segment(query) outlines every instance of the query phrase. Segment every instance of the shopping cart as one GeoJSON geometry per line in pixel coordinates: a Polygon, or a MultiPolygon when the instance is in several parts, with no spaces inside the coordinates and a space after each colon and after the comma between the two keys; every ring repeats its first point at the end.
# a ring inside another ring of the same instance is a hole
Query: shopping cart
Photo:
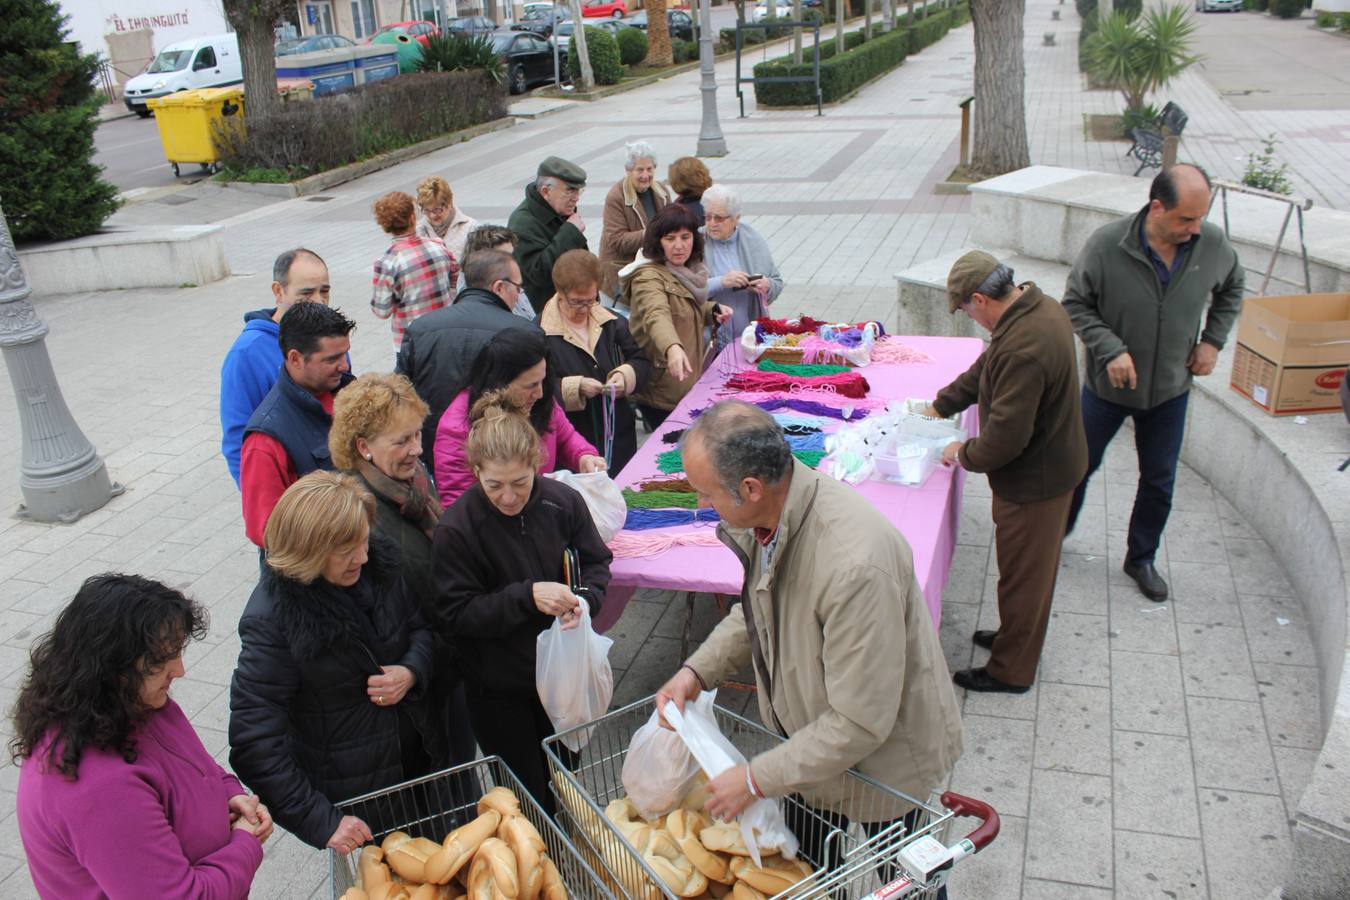
{"type": "MultiPolygon", "coordinates": [[[[798,855],[813,867],[814,874],[776,896],[796,900],[824,897],[887,900],[936,896],[956,862],[979,851],[998,835],[999,815],[985,803],[949,792],[921,802],[851,769],[821,789],[820,796],[831,798],[817,807],[798,795],[783,799],[785,819],[803,845],[798,855]],[[956,816],[971,816],[982,820],[978,829],[949,847],[945,841],[947,827],[956,816]]],[[[589,864],[617,894],[635,898],[677,898],[603,812],[605,805],[625,795],[620,774],[633,734],[648,721],[656,705],[650,697],[610,713],[596,721],[549,738],[544,742],[553,788],[559,801],[559,820],[589,864]],[[564,737],[583,728],[594,729],[576,767],[570,769],[557,749],[564,737]]],[[[718,728],[749,759],[785,740],[746,718],[715,706],[718,728]]]]}
{"type": "MultiPolygon", "coordinates": [[[[476,804],[481,795],[492,787],[503,786],[513,791],[519,800],[522,813],[534,826],[545,842],[547,855],[557,868],[571,897],[580,900],[613,900],[614,896],[601,879],[582,859],[577,850],[499,757],[491,756],[336,804],[343,814],[356,816],[369,823],[379,823],[374,839],[377,844],[391,832],[398,831],[440,842],[448,832],[477,817],[476,804]]],[[[344,855],[329,851],[333,900],[358,883],[358,853],[344,855]]]]}

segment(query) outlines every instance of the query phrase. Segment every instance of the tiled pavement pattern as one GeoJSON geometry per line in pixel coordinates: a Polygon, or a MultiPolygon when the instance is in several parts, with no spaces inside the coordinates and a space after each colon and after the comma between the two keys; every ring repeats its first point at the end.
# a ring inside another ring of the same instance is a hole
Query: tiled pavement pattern
{"type": "MultiPolygon", "coordinates": [[[[1121,436],[1093,489],[1079,531],[1069,542],[1040,684],[1026,696],[965,699],[967,748],[951,786],[993,801],[1004,815],[1004,833],[992,850],[956,871],[953,897],[1261,897],[1281,881],[1291,812],[1319,744],[1314,659],[1299,605],[1265,544],[1204,484],[1184,470],[1163,560],[1178,601],[1158,607],[1142,599],[1118,572],[1130,497],[1128,436],[1121,436]]],[[[217,394],[219,361],[249,308],[265,305],[272,256],[301,241],[330,260],[337,303],[360,320],[354,359],[357,371],[385,370],[393,357],[387,327],[366,311],[370,264],[385,245],[368,212],[375,197],[432,171],[446,174],[465,209],[482,220],[503,220],[541,156],[557,151],[587,166],[593,177],[583,208],[597,242],[603,193],[621,171],[622,141],[639,135],[653,141],[664,162],[693,149],[699,121],[697,78],[687,75],[597,104],[584,104],[423,158],[312,198],[274,204],[205,186],[119,212],[120,222],[221,221],[235,277],[207,287],[36,298],[67,401],[128,492],[71,527],[0,523],[0,699],[7,706],[26,666],[26,649],[85,576],[110,569],[140,572],[179,584],[212,609],[214,624],[206,641],[192,649],[175,692],[210,750],[225,759],[228,681],[239,647],[233,628],[256,576],[256,553],[242,535],[237,493],[218,454],[217,394]]],[[[928,192],[955,162],[956,101],[969,90],[971,30],[962,28],[823,118],[792,110],[736,120],[734,96],[722,80],[721,113],[733,156],[712,163],[715,175],[744,191],[747,219],[767,234],[790,286],[779,308],[836,318],[894,318],[894,272],[966,241],[968,200],[928,192]]],[[[1085,143],[1080,113],[1112,109],[1111,95],[1079,92],[1068,21],[1057,48],[1039,48],[1039,25],[1053,6],[1032,0],[1028,17],[1029,108],[1034,161],[1122,171],[1121,145],[1085,143]]],[[[971,664],[970,630],[994,625],[988,489],[972,477],[965,504],[960,548],[945,597],[943,640],[952,668],[971,664]]],[[[618,702],[646,695],[676,666],[681,608],[640,594],[614,629],[618,702]]],[[[323,856],[281,835],[270,844],[254,897],[325,897],[323,856]]],[[[1198,75],[1186,75],[1177,90],[1192,117],[1186,147],[1222,174],[1223,154],[1204,156],[1210,133],[1236,134],[1241,120],[1198,75]]],[[[12,810],[16,771],[6,764],[0,780],[0,897],[32,896],[12,810]]],[[[0,502],[17,504],[18,441],[0,445],[0,502]]],[[[1348,207],[1343,179],[1310,177],[1333,205],[1348,207]]],[[[13,405],[0,402],[0,434],[19,434],[13,405]]],[[[1308,136],[1295,146],[1313,156],[1329,147],[1308,136]]],[[[1333,131],[1346,113],[1317,114],[1333,131]]],[[[700,606],[700,634],[711,625],[700,606]]]]}

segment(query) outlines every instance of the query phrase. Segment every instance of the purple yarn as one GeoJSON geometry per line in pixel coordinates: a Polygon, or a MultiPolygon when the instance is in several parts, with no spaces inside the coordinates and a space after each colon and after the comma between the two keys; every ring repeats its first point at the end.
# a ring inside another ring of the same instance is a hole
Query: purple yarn
{"type": "MultiPolygon", "coordinates": [[[[852,421],[866,418],[870,410],[858,408],[853,409],[850,414],[846,416],[843,409],[814,401],[784,397],[780,399],[756,401],[754,404],[767,411],[771,411],[786,408],[809,415],[852,421]]],[[[689,416],[692,421],[704,412],[706,408],[690,410],[689,416]]]]}

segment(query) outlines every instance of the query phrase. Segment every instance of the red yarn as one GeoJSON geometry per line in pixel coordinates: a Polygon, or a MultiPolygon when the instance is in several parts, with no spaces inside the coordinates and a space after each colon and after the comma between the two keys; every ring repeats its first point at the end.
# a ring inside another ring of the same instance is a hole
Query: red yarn
{"type": "Polygon", "coordinates": [[[775,391],[790,391],[804,389],[822,389],[832,391],[842,396],[861,399],[865,397],[871,388],[864,377],[856,372],[841,373],[832,375],[807,377],[791,376],[775,372],[764,372],[756,370],[743,370],[726,381],[726,388],[738,391],[768,392],[775,391]]]}

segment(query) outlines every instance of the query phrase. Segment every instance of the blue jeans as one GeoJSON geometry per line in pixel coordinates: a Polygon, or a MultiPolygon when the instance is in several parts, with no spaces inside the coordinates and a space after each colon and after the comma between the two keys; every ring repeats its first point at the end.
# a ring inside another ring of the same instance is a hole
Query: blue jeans
{"type": "Polygon", "coordinates": [[[1084,386],[1081,404],[1088,449],[1088,467],[1082,482],[1074,493],[1065,534],[1072,532],[1083,502],[1089,480],[1100,465],[1106,448],[1127,417],[1134,417],[1135,440],[1139,469],[1139,480],[1129,527],[1126,563],[1153,562],[1171,509],[1176,470],[1183,438],[1189,391],[1146,411],[1105,401],[1084,386]]]}

